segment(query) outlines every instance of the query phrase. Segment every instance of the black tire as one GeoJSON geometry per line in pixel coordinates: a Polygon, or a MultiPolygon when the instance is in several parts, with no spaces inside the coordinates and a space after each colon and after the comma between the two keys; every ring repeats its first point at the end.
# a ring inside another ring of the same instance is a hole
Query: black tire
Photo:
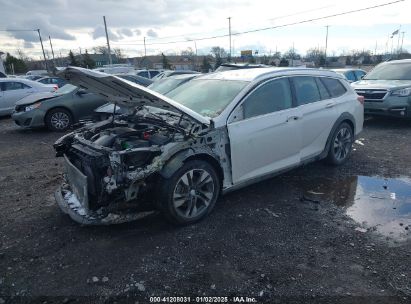
{"type": "Polygon", "coordinates": [[[47,114],[45,118],[45,123],[48,129],[52,131],[63,132],[70,128],[71,127],[73,123],[73,119],[72,115],[68,110],[61,108],[56,108],[51,110],[47,113],[47,114]]]}
{"type": "Polygon", "coordinates": [[[328,164],[335,166],[341,165],[347,161],[351,153],[352,149],[352,145],[354,141],[354,136],[352,127],[348,123],[342,122],[336,129],[332,136],[327,157],[326,160],[328,164]]]}
{"type": "Polygon", "coordinates": [[[218,175],[214,168],[207,162],[199,160],[192,160],[187,162],[168,179],[160,178],[159,184],[158,205],[168,221],[174,224],[181,225],[185,225],[192,224],[199,221],[208,215],[213,209],[220,193],[220,180],[218,175]]]}

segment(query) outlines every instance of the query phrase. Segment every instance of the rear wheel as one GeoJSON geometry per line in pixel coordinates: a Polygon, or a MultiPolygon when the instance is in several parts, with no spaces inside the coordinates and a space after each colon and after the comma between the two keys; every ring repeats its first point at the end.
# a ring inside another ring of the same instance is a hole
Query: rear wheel
{"type": "Polygon", "coordinates": [[[50,110],[47,114],[45,120],[46,125],[50,130],[55,131],[62,132],[67,130],[73,123],[73,119],[71,113],[67,110],[60,108],[55,108],[57,109],[50,110]]]}
{"type": "Polygon", "coordinates": [[[327,162],[332,165],[340,165],[347,161],[351,153],[352,149],[352,145],[354,140],[353,131],[350,125],[344,122],[344,123],[340,124],[333,134],[330,145],[327,157],[327,162]]]}
{"type": "Polygon", "coordinates": [[[214,168],[209,163],[199,160],[194,160],[187,162],[168,179],[161,179],[159,202],[160,207],[168,220],[174,224],[183,225],[191,224],[200,220],[210,213],[214,207],[220,191],[220,180],[214,168]]]}

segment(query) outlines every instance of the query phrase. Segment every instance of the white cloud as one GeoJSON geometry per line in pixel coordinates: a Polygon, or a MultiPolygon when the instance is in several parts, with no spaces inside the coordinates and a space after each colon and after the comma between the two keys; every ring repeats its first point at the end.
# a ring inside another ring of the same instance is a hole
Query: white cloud
{"type": "MultiPolygon", "coordinates": [[[[49,0],[0,0],[1,13],[0,28],[16,29],[41,29],[43,38],[52,37],[55,50],[82,47],[90,48],[102,42],[94,41],[105,37],[103,22],[103,16],[106,16],[110,39],[115,47],[121,47],[125,52],[139,52],[144,32],[149,43],[182,40],[227,34],[228,30],[228,16],[232,17],[231,21],[233,34],[251,29],[282,25],[299,21],[380,4],[390,0],[348,0],[344,1],[330,0],[326,3],[322,0],[299,1],[291,0],[284,2],[265,0],[192,0],[188,1],[174,0],[55,0],[51,5],[49,0]],[[171,39],[162,39],[171,35],[171,39]]],[[[285,51],[294,43],[296,49],[304,52],[306,48],[324,45],[324,25],[331,25],[329,46],[331,50],[359,48],[372,48],[376,41],[382,49],[388,35],[402,23],[402,30],[406,32],[404,43],[405,47],[411,43],[407,36],[411,34],[411,22],[409,21],[410,1],[405,1],[397,4],[376,9],[308,23],[302,25],[283,27],[253,34],[234,36],[233,43],[238,53],[241,48],[251,47],[268,52],[277,48],[285,51]]],[[[15,44],[15,48],[20,47],[28,48],[27,53],[38,51],[39,46],[37,32],[20,32],[0,33],[0,46],[4,46],[6,41],[15,44]]],[[[206,49],[217,44],[228,49],[228,37],[218,39],[197,41],[198,49],[206,49]]],[[[163,45],[151,45],[150,50],[157,52],[169,50],[181,50],[194,43],[182,43],[163,45]]]]}
{"type": "Polygon", "coordinates": [[[158,36],[158,35],[153,29],[149,29],[147,32],[147,36],[153,38],[159,37],[158,36]]]}

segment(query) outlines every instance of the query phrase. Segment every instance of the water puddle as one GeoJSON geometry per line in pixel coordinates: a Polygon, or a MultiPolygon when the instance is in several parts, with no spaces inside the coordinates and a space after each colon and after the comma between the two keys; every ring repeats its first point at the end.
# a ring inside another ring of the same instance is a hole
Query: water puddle
{"type": "MultiPolygon", "coordinates": [[[[346,214],[364,227],[378,232],[385,236],[400,240],[411,240],[411,179],[407,178],[399,178],[395,179],[361,176],[354,176],[337,180],[333,179],[329,179],[313,180],[304,186],[304,194],[307,198],[317,200],[321,202],[332,202],[345,209],[346,214]]],[[[358,231],[366,231],[359,228],[358,231]]]]}

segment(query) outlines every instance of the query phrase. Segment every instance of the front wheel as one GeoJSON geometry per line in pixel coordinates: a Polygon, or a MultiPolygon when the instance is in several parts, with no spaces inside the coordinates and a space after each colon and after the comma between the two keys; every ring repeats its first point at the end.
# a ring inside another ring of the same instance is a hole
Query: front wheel
{"type": "Polygon", "coordinates": [[[344,122],[338,126],[333,135],[331,141],[327,157],[327,162],[332,165],[340,165],[346,162],[350,155],[352,150],[352,146],[354,139],[353,131],[350,125],[344,122]]]}
{"type": "Polygon", "coordinates": [[[191,224],[200,220],[210,213],[214,207],[220,191],[220,182],[219,177],[214,168],[207,162],[199,160],[193,160],[187,162],[168,179],[161,179],[160,183],[159,204],[162,211],[168,220],[174,224],[183,225],[191,224]]]}
{"type": "Polygon", "coordinates": [[[45,120],[46,125],[51,131],[55,131],[62,132],[67,130],[73,123],[73,119],[71,113],[67,110],[60,108],[55,108],[57,109],[50,110],[47,114],[45,120]]]}

